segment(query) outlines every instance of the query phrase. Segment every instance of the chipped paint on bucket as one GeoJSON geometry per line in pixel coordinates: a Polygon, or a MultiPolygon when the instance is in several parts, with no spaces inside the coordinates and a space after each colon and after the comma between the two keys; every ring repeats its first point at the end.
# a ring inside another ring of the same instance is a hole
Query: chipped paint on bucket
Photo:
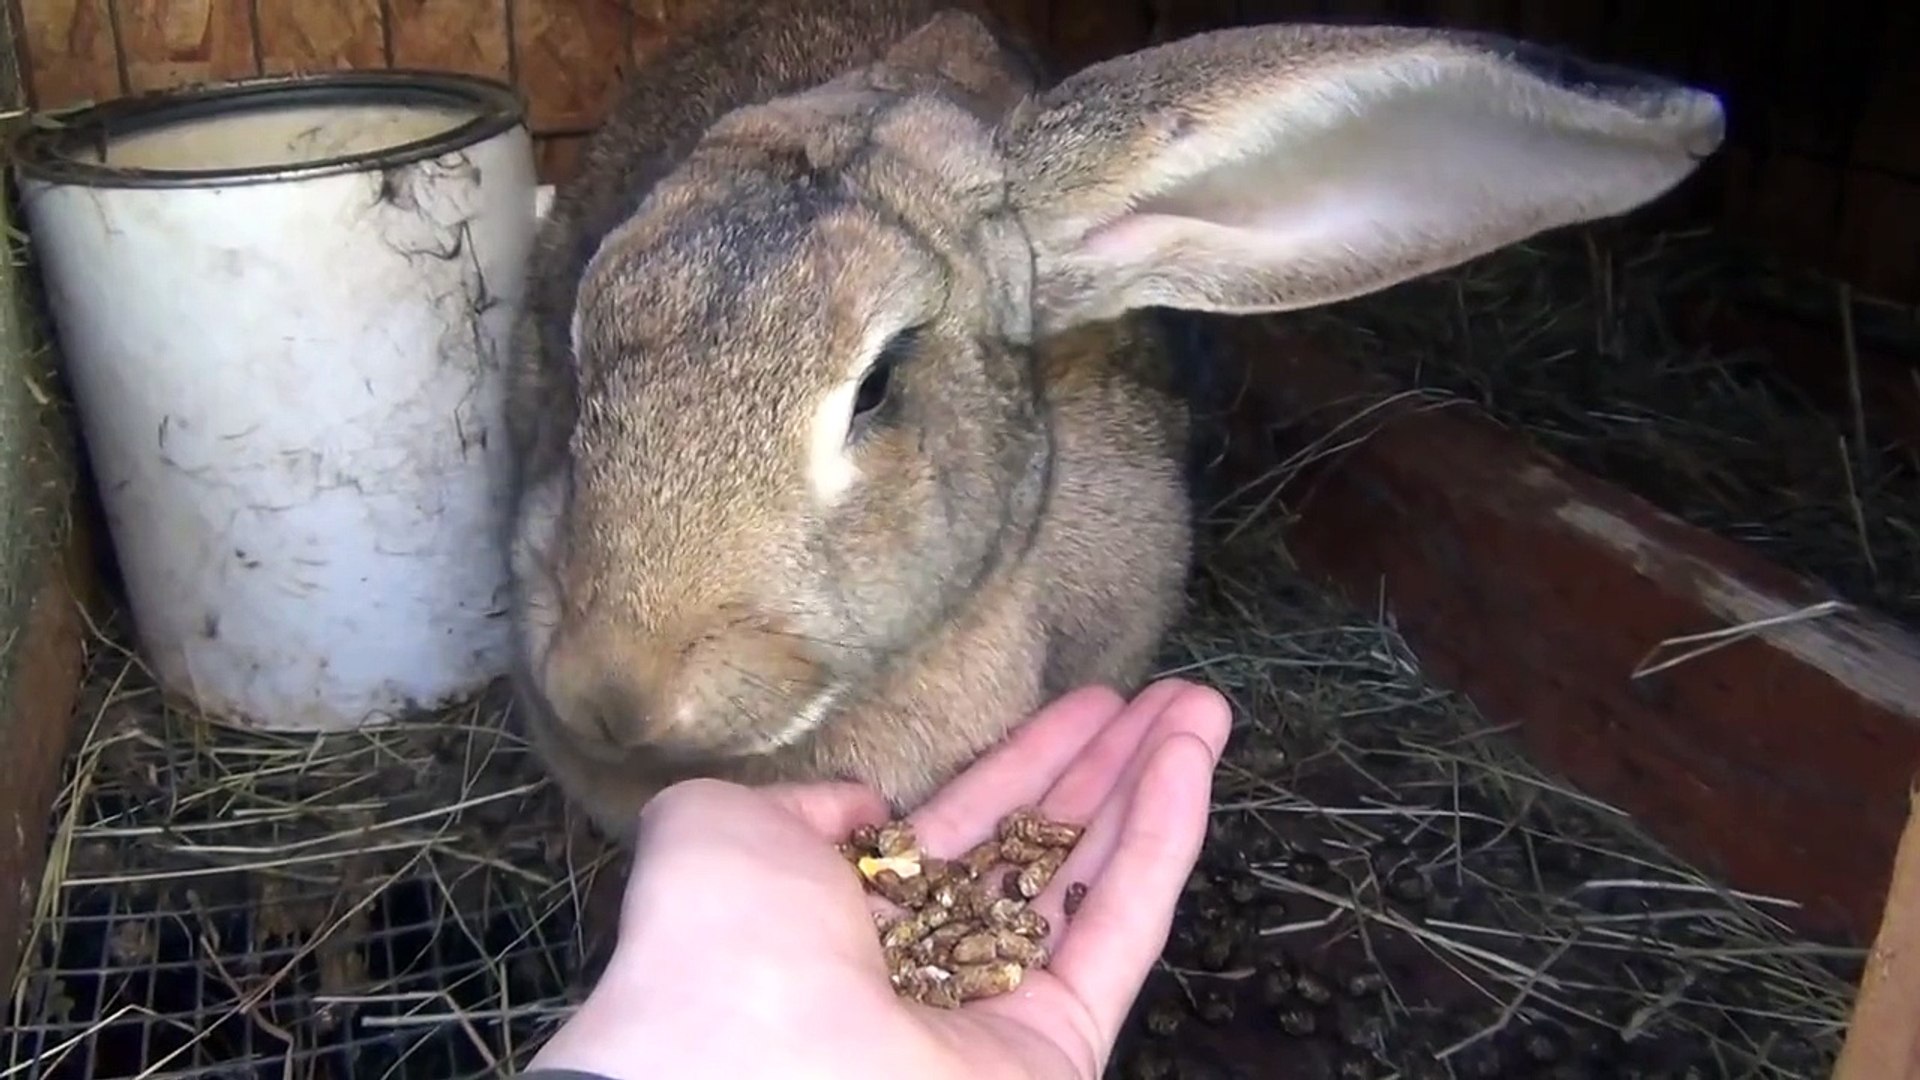
{"type": "Polygon", "coordinates": [[[438,73],[349,72],[323,76],[253,79],[109,103],[27,137],[20,160],[24,208],[142,653],[164,685],[210,713],[259,729],[347,729],[468,696],[506,670],[502,368],[536,226],[535,162],[519,96],[495,81],[438,73]]]}

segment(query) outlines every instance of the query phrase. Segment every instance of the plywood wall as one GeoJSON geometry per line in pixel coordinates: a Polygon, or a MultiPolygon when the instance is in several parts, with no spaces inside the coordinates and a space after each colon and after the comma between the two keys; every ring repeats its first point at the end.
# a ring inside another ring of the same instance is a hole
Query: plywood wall
{"type": "MultiPolygon", "coordinates": [[[[1866,291],[1920,303],[1920,139],[1908,134],[1920,105],[1920,4],[1889,0],[994,0],[1062,63],[1077,65],[1169,36],[1240,22],[1291,19],[1377,20],[1499,29],[1642,65],[1722,90],[1731,100],[1735,146],[1691,189],[1701,208],[1798,259],[1840,272],[1866,291]]],[[[564,177],[624,73],[670,42],[673,31],[720,0],[6,0],[18,9],[16,50],[37,107],[48,108],[191,81],[257,73],[390,66],[460,69],[508,78],[527,92],[548,178],[564,177]]]]}
{"type": "Polygon", "coordinates": [[[582,136],[597,124],[625,72],[665,42],[676,17],[697,14],[688,3],[671,5],[665,0],[10,0],[19,5],[21,30],[15,41],[35,108],[50,109],[191,82],[261,74],[313,72],[347,68],[423,68],[464,71],[506,79],[525,89],[547,176],[565,175],[582,136]]]}

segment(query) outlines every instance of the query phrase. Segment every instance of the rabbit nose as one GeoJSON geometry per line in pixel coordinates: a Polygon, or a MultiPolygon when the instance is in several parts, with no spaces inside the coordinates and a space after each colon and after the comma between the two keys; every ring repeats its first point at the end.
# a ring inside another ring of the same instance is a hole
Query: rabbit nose
{"type": "Polygon", "coordinates": [[[669,688],[672,676],[659,665],[646,662],[608,671],[591,700],[588,715],[597,728],[596,734],[614,746],[629,750],[651,745],[673,742],[685,734],[690,711],[683,696],[672,693],[669,688]]]}
{"type": "Polygon", "coordinates": [[[625,752],[674,738],[687,727],[686,701],[670,689],[677,679],[673,663],[652,650],[636,655],[630,650],[617,651],[589,647],[585,641],[555,651],[548,664],[548,695],[562,724],[589,743],[625,752]]]}
{"type": "Polygon", "coordinates": [[[629,749],[642,738],[647,725],[647,718],[655,712],[646,702],[645,696],[629,686],[610,681],[585,703],[581,718],[594,736],[615,747],[629,749]]]}

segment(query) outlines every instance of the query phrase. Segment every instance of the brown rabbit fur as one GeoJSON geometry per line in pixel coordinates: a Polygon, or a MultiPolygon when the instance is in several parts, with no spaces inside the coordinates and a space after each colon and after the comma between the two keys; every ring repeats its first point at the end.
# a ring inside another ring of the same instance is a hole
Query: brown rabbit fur
{"type": "Polygon", "coordinates": [[[1705,95],[1489,39],[1399,29],[1251,28],[1185,39],[1090,68],[1051,88],[1028,52],[975,12],[932,2],[803,0],[728,10],[637,76],[543,226],[512,372],[509,434],[519,471],[510,544],[521,695],[529,736],[558,783],[610,835],[625,840],[642,804],[668,782],[703,774],[754,783],[841,778],[869,783],[899,808],[910,808],[1051,697],[1087,683],[1137,687],[1181,604],[1191,541],[1184,467],[1190,417],[1156,307],[1225,313],[1286,310],[1367,293],[1558,225],[1628,210],[1680,181],[1720,139],[1719,105],[1705,95]]]}

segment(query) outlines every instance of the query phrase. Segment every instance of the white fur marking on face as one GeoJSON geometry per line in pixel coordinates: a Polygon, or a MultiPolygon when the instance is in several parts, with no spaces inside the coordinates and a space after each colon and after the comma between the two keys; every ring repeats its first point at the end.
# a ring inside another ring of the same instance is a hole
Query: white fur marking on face
{"type": "Polygon", "coordinates": [[[562,493],[556,480],[549,479],[529,489],[523,497],[509,549],[511,568],[520,588],[529,648],[536,654],[543,653],[556,627],[559,618],[552,584],[547,575],[546,562],[551,558],[558,533],[562,493]]]}
{"type": "Polygon", "coordinates": [[[815,496],[822,504],[832,505],[858,480],[858,471],[846,450],[846,442],[852,407],[859,385],[857,379],[837,387],[822,400],[812,421],[808,451],[807,476],[815,496]]]}
{"type": "Polygon", "coordinates": [[[830,688],[823,691],[796,712],[786,727],[769,738],[763,745],[763,752],[781,749],[794,743],[819,727],[837,696],[837,690],[830,688]]]}
{"type": "Polygon", "coordinates": [[[893,321],[878,321],[869,326],[842,380],[820,403],[813,418],[808,448],[807,476],[817,499],[825,505],[832,505],[858,480],[859,473],[846,448],[847,434],[860,383],[877,356],[902,325],[893,321]]]}

